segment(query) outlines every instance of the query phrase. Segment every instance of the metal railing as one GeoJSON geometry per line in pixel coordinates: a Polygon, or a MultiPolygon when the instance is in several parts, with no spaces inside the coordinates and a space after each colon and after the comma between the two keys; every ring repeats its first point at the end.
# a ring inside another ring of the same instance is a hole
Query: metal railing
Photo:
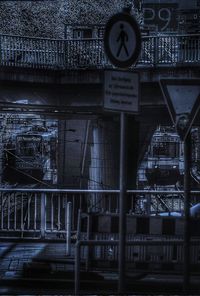
{"type": "MultiPolygon", "coordinates": [[[[5,66],[22,67],[48,69],[55,69],[53,70],[64,69],[94,68],[97,69],[111,67],[104,53],[104,45],[102,39],[88,39],[66,40],[51,39],[16,36],[1,34],[0,37],[0,65],[5,66]]],[[[136,66],[158,66],[184,64],[195,64],[200,62],[200,34],[194,34],[192,35],[172,35],[152,36],[142,37],[142,49],[140,57],[136,66]]]]}
{"type": "MultiPolygon", "coordinates": [[[[19,233],[21,237],[28,234],[40,237],[49,237],[56,238],[64,236],[66,232],[66,219],[67,203],[71,201],[72,207],[72,231],[77,231],[78,211],[93,213],[119,213],[119,190],[90,190],[60,189],[12,189],[0,188],[0,233],[7,236],[12,233],[19,233]]],[[[127,213],[131,215],[134,214],[158,214],[166,211],[160,202],[161,196],[170,209],[169,214],[174,211],[181,212],[183,209],[182,191],[164,191],[142,190],[129,190],[127,193],[127,213]]],[[[200,191],[192,191],[193,204],[198,203],[200,195],[200,191]]]]}
{"type": "MultiPolygon", "coordinates": [[[[182,273],[182,270],[184,262],[184,254],[183,252],[184,240],[175,238],[171,239],[164,239],[158,238],[149,240],[149,237],[145,240],[137,239],[126,241],[126,252],[125,256],[127,265],[131,263],[136,264],[140,262],[142,263],[146,262],[146,266],[143,265],[143,271],[147,272],[148,269],[147,264],[155,263],[155,265],[150,265],[151,272],[156,271],[162,271],[162,264],[172,264],[176,265],[176,268],[179,263],[179,269],[175,268],[174,271],[182,273]]],[[[119,240],[85,240],[76,242],[75,259],[75,295],[79,295],[81,289],[80,288],[81,277],[80,276],[80,263],[85,262],[86,269],[88,267],[87,258],[87,253],[89,252],[89,248],[92,248],[92,252],[94,256],[92,259],[97,261],[104,256],[105,252],[107,254],[106,258],[106,262],[114,260],[118,261],[118,252],[119,240]],[[109,251],[111,249],[113,253],[113,258],[110,258],[109,251]],[[100,256],[97,256],[99,252],[100,256]]],[[[200,262],[199,260],[200,242],[198,239],[193,239],[191,242],[191,263],[196,264],[199,269],[200,262]]],[[[174,269],[171,265],[171,271],[174,269]]]]}

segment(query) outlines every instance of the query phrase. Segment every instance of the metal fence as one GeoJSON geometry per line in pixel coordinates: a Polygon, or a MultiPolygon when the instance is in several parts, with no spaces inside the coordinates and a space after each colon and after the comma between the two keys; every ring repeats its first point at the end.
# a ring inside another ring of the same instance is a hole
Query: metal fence
{"type": "MultiPolygon", "coordinates": [[[[103,39],[92,39],[62,40],[39,38],[6,35],[0,34],[0,65],[5,66],[23,67],[47,69],[52,69],[56,70],[61,69],[92,68],[102,68],[111,67],[104,53],[104,48],[103,39]]],[[[192,35],[172,35],[152,36],[142,37],[142,49],[140,57],[137,63],[137,66],[157,66],[183,64],[195,64],[200,62],[200,34],[194,34],[192,35]]]]}
{"type": "MultiPolygon", "coordinates": [[[[148,238],[145,240],[137,239],[126,242],[126,252],[125,256],[126,260],[126,267],[130,266],[132,271],[133,266],[130,263],[134,264],[137,270],[142,270],[146,273],[149,270],[154,273],[163,271],[165,273],[170,272],[181,273],[183,272],[184,256],[183,246],[185,242],[181,239],[161,239],[161,238],[150,240],[148,238]],[[136,264],[140,262],[140,266],[136,264]]],[[[80,291],[81,273],[81,263],[85,262],[86,270],[88,270],[89,265],[88,258],[88,253],[92,251],[88,250],[92,248],[93,257],[89,259],[99,262],[100,258],[104,261],[106,258],[107,268],[112,260],[118,261],[118,250],[119,240],[103,240],[99,241],[95,240],[78,241],[76,245],[75,262],[75,295],[79,295],[80,291]]],[[[191,241],[191,268],[194,264],[196,266],[196,270],[190,269],[194,272],[199,272],[199,268],[200,262],[199,257],[200,245],[200,241],[196,239],[191,241]]],[[[103,265],[104,271],[105,269],[105,265],[103,265]]],[[[114,267],[117,268],[118,264],[114,267]]]]}
{"type": "MultiPolygon", "coordinates": [[[[72,232],[77,230],[78,213],[79,209],[83,212],[106,213],[119,213],[119,190],[76,190],[70,189],[66,190],[52,189],[10,189],[0,188],[0,229],[1,235],[8,235],[12,233],[24,236],[28,233],[32,236],[39,237],[47,237],[58,238],[65,234],[66,228],[67,203],[71,201],[72,207],[72,232]]],[[[174,211],[181,212],[183,209],[183,191],[168,191],[132,190],[127,192],[127,213],[131,214],[155,214],[165,212],[170,213],[174,211]]],[[[200,192],[194,191],[192,193],[193,204],[198,203],[200,192]]]]}

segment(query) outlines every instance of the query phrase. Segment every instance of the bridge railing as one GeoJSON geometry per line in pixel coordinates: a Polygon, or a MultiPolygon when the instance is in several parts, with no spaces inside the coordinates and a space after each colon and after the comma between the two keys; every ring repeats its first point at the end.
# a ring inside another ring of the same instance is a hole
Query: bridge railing
{"type": "MultiPolygon", "coordinates": [[[[20,36],[0,35],[0,65],[6,66],[53,69],[67,69],[90,68],[100,68],[111,67],[104,53],[104,45],[102,39],[89,39],[65,40],[24,37],[20,36]]],[[[137,63],[137,66],[155,66],[183,64],[195,64],[200,62],[200,34],[194,34],[192,35],[173,35],[151,36],[142,37],[142,49],[140,57],[137,63]]]]}
{"type": "MultiPolygon", "coordinates": [[[[48,189],[10,189],[0,188],[0,236],[10,236],[14,235],[34,237],[45,237],[56,238],[63,237],[66,232],[67,206],[68,202],[71,202],[72,208],[72,231],[77,231],[78,216],[79,208],[82,212],[97,213],[119,213],[119,190],[102,190],[48,189]]],[[[127,213],[131,215],[136,214],[142,215],[151,214],[170,213],[175,211],[181,213],[183,210],[183,191],[169,191],[131,190],[127,192],[127,213]]],[[[200,192],[192,192],[194,204],[199,202],[200,192]]]]}
{"type": "Polygon", "coordinates": [[[36,68],[49,68],[51,69],[64,68],[65,64],[65,58],[64,60],[65,50],[65,44],[63,40],[56,40],[37,38],[24,37],[18,36],[0,35],[0,49],[1,47],[0,57],[1,65],[6,66],[14,66],[36,68]]]}

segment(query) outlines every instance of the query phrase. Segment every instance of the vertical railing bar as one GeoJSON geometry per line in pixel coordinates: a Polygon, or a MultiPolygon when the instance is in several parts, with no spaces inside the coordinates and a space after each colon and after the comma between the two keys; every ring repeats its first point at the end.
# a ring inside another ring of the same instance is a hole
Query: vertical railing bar
{"type": "Polygon", "coordinates": [[[83,200],[83,196],[81,192],[79,195],[79,209],[83,210],[82,208],[83,200]]]}
{"type": "Polygon", "coordinates": [[[17,226],[17,200],[15,192],[14,194],[14,230],[16,230],[17,226]]]}
{"type": "Polygon", "coordinates": [[[73,229],[75,229],[75,220],[76,212],[75,214],[76,210],[75,203],[76,203],[76,199],[74,194],[73,193],[72,202],[73,200],[72,207],[73,211],[71,212],[73,213],[72,216],[72,221],[73,229]]]}
{"type": "Polygon", "coordinates": [[[131,195],[128,195],[128,200],[130,198],[131,201],[130,202],[131,207],[130,210],[132,213],[133,209],[133,194],[129,194],[131,195]]]}
{"type": "Polygon", "coordinates": [[[51,47],[52,43],[48,40],[47,39],[46,45],[46,49],[48,53],[48,57],[47,68],[51,68],[52,58],[52,48],[51,47]]]}
{"type": "Polygon", "coordinates": [[[40,199],[41,205],[41,218],[40,216],[41,222],[40,229],[41,233],[41,237],[44,238],[45,238],[46,226],[46,195],[45,193],[41,193],[40,199]]]}
{"type": "Polygon", "coordinates": [[[61,227],[60,222],[60,193],[58,196],[58,211],[57,215],[58,213],[57,217],[58,231],[59,231],[61,227]]]}
{"type": "Polygon", "coordinates": [[[23,226],[24,228],[23,221],[23,192],[21,195],[21,229],[23,233],[23,226]]]}
{"type": "Polygon", "coordinates": [[[21,57],[20,64],[24,65],[22,66],[27,66],[26,62],[25,64],[26,51],[25,44],[24,40],[21,40],[20,44],[22,44],[22,49],[19,48],[19,52],[21,52],[21,57]]]}
{"type": "Polygon", "coordinates": [[[103,210],[111,212],[111,204],[112,194],[110,194],[106,195],[102,194],[102,198],[104,195],[105,203],[105,209],[103,210]],[[108,205],[108,209],[107,207],[108,205]]]}
{"type": "Polygon", "coordinates": [[[37,195],[35,192],[34,197],[34,230],[38,229],[37,228],[36,222],[37,220],[37,195]]]}
{"type": "Polygon", "coordinates": [[[53,198],[53,194],[51,194],[51,231],[53,231],[54,225],[54,207],[53,209],[54,204],[52,203],[54,203],[53,198]]]}
{"type": "Polygon", "coordinates": [[[30,229],[30,212],[31,198],[31,193],[29,197],[28,195],[28,204],[27,211],[28,209],[27,216],[27,229],[30,229]]]}
{"type": "Polygon", "coordinates": [[[1,204],[0,203],[1,207],[1,224],[0,229],[3,229],[2,225],[3,223],[3,193],[0,192],[0,196],[1,204]]]}
{"type": "Polygon", "coordinates": [[[11,193],[8,193],[8,196],[7,201],[8,199],[7,205],[8,209],[7,207],[7,216],[8,214],[7,221],[7,228],[9,231],[10,227],[10,197],[11,193]]]}

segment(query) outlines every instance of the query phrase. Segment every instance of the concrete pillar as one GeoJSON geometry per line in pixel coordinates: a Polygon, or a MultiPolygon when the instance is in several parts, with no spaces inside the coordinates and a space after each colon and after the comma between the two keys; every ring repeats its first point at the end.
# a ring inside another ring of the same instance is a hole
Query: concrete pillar
{"type": "MultiPolygon", "coordinates": [[[[115,189],[119,188],[119,121],[114,121],[113,119],[109,119],[99,119],[92,124],[92,132],[91,155],[91,162],[89,172],[89,181],[88,185],[89,189],[115,189]]],[[[100,199],[101,199],[100,195],[91,195],[90,206],[92,207],[92,211],[99,211],[102,205],[100,199]]]]}
{"type": "Polygon", "coordinates": [[[87,188],[88,178],[88,163],[89,139],[86,135],[88,126],[88,120],[80,120],[71,119],[67,120],[60,120],[58,126],[58,184],[60,187],[75,188],[87,188]]]}

